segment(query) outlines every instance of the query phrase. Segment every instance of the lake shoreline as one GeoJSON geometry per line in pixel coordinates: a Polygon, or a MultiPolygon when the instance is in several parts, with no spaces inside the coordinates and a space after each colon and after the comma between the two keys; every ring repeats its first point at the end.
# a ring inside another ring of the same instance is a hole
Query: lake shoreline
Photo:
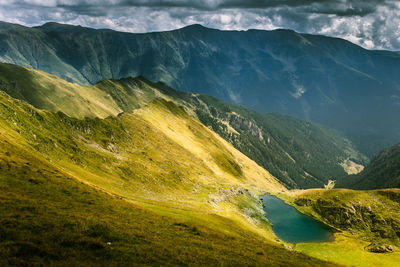
{"type": "Polygon", "coordinates": [[[263,204],[263,208],[267,219],[272,225],[272,229],[277,237],[281,240],[288,243],[294,244],[293,250],[297,243],[316,243],[333,242],[335,239],[333,229],[327,225],[319,221],[312,217],[306,215],[297,210],[296,208],[286,203],[278,197],[269,194],[265,194],[260,198],[263,204]]]}

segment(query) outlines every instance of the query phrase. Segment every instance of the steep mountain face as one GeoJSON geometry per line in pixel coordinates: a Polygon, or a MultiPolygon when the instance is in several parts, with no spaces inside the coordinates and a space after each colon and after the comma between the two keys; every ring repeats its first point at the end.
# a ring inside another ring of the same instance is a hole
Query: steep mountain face
{"type": "Polygon", "coordinates": [[[115,115],[122,112],[131,112],[160,98],[174,103],[185,108],[186,112],[200,121],[230,143],[237,149],[269,171],[283,183],[287,188],[299,188],[322,187],[330,179],[347,176],[346,170],[342,166],[344,162],[357,162],[361,164],[366,164],[367,158],[361,154],[349,140],[336,131],[292,117],[275,113],[261,114],[242,106],[226,103],[209,96],[181,92],[159,83],[155,84],[141,77],[116,80],[104,80],[92,86],[81,86],[67,82],[57,77],[44,72],[8,64],[0,64],[0,89],[15,97],[28,102],[39,108],[47,109],[54,112],[61,111],[70,116],[80,118],[96,116],[102,118],[115,115]]]}
{"type": "Polygon", "coordinates": [[[358,189],[368,189],[391,188],[400,188],[400,144],[396,144],[383,150],[378,153],[372,158],[370,162],[363,171],[356,175],[347,177],[342,180],[340,184],[341,186],[358,189]]]}
{"type": "Polygon", "coordinates": [[[37,68],[58,75],[63,78],[83,84],[92,84],[106,78],[117,78],[142,75],[154,81],[162,81],[179,90],[209,94],[230,102],[243,104],[261,112],[275,111],[290,114],[343,131],[367,154],[371,154],[383,147],[398,141],[400,136],[400,124],[397,117],[391,114],[398,114],[400,108],[399,101],[400,57],[395,53],[390,52],[368,51],[346,41],[339,39],[301,34],[287,30],[264,31],[250,30],[245,32],[212,30],[196,25],[173,31],[143,34],[134,34],[49,23],[39,27],[29,28],[11,24],[2,23],[0,27],[0,61],[37,68]]]}

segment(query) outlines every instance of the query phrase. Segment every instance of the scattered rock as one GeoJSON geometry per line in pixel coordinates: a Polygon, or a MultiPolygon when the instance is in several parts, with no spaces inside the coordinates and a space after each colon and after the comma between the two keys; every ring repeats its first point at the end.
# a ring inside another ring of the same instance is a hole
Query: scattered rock
{"type": "Polygon", "coordinates": [[[247,132],[256,137],[261,141],[265,140],[264,139],[261,128],[259,128],[257,124],[252,121],[248,119],[242,117],[235,114],[233,114],[230,119],[230,125],[231,125],[235,128],[237,128],[247,132]]]}
{"type": "Polygon", "coordinates": [[[297,199],[293,202],[297,205],[300,206],[311,206],[312,204],[312,200],[304,198],[298,198],[300,199],[297,199]]]}
{"type": "Polygon", "coordinates": [[[382,246],[378,246],[370,248],[369,251],[375,253],[389,253],[393,252],[393,247],[390,245],[386,246],[388,245],[380,245],[382,246]]]}
{"type": "Polygon", "coordinates": [[[291,246],[284,244],[284,247],[289,250],[293,250],[293,248],[291,246]]]}

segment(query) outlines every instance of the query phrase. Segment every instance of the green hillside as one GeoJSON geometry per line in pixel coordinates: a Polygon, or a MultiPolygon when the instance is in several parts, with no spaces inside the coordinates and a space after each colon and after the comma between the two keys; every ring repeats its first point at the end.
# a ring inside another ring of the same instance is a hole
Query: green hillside
{"type": "Polygon", "coordinates": [[[296,190],[278,195],[304,213],[313,217],[336,229],[335,241],[326,243],[304,243],[296,245],[296,250],[318,258],[349,266],[397,266],[400,261],[400,190],[396,189],[369,191],[356,191],[344,189],[323,190],[319,189],[312,190],[296,190]]]}
{"type": "Polygon", "coordinates": [[[79,118],[96,116],[101,117],[105,117],[109,115],[116,115],[122,111],[115,103],[112,98],[103,91],[99,90],[95,87],[90,87],[80,86],[66,81],[54,75],[49,74],[42,71],[10,64],[1,63],[0,66],[0,89],[4,91],[13,97],[27,102],[39,108],[55,111],[62,111],[66,114],[79,118]]]}
{"type": "Polygon", "coordinates": [[[265,219],[257,195],[264,191],[273,192],[285,190],[270,174],[254,163],[173,103],[159,100],[131,114],[123,114],[105,119],[74,119],[63,114],[38,110],[12,98],[0,92],[0,169],[1,210],[0,243],[1,265],[48,265],[129,264],[133,263],[149,265],[206,264],[251,265],[289,265],[303,261],[305,266],[317,266],[326,263],[286,249],[277,243],[269,225],[265,219]]]}
{"type": "Polygon", "coordinates": [[[277,113],[260,114],[242,106],[228,104],[211,97],[199,95],[190,101],[196,105],[195,111],[201,121],[231,143],[242,152],[268,170],[289,188],[307,188],[322,187],[330,178],[335,180],[341,177],[347,177],[349,170],[343,165],[346,161],[362,166],[368,162],[367,157],[360,153],[351,141],[342,134],[334,130],[289,116],[277,113]]]}
{"type": "MultiPolygon", "coordinates": [[[[138,201],[128,200],[86,184],[43,158],[38,154],[29,151],[2,136],[0,143],[0,214],[0,266],[25,266],[56,265],[60,266],[117,265],[141,264],[146,265],[216,264],[223,263],[231,265],[278,264],[286,265],[300,261],[312,267],[322,263],[299,253],[294,253],[280,247],[253,233],[241,228],[233,221],[221,216],[173,207],[160,206],[155,209],[155,204],[149,201],[138,201]]],[[[165,200],[164,205],[169,205],[165,200]]]]}
{"type": "MultiPolygon", "coordinates": [[[[105,80],[90,87],[81,87],[40,71],[4,64],[1,67],[0,119],[0,265],[127,265],[131,264],[156,265],[250,265],[294,266],[328,266],[338,264],[353,266],[392,266],[400,260],[398,253],[374,253],[369,250],[391,246],[395,252],[399,250],[400,209],[398,191],[303,190],[289,191],[272,175],[258,164],[271,164],[275,172],[290,173],[292,177],[307,170],[307,177],[316,173],[344,173],[343,162],[359,162],[365,158],[354,149],[349,141],[335,131],[288,116],[277,114],[260,114],[241,106],[227,104],[209,96],[183,93],[160,84],[154,84],[142,77],[117,80],[105,80]],[[336,229],[334,242],[321,243],[288,244],[278,240],[265,216],[259,196],[266,192],[278,196],[297,208],[336,229]],[[30,80],[17,81],[31,75],[30,80]],[[104,95],[109,102],[101,102],[104,95]]],[[[311,180],[320,185],[331,176],[311,180]]],[[[293,179],[292,187],[300,185],[301,179],[293,179]]]]}
{"type": "Polygon", "coordinates": [[[163,99],[184,107],[187,113],[196,118],[231,144],[237,149],[269,171],[289,188],[303,188],[322,187],[330,179],[336,179],[347,176],[347,169],[343,167],[345,162],[356,164],[365,165],[368,159],[356,150],[355,146],[339,132],[289,116],[276,113],[262,114],[256,112],[243,106],[225,103],[210,96],[186,93],[177,91],[160,83],[153,83],[142,77],[116,80],[104,80],[92,86],[82,86],[67,82],[57,77],[40,71],[7,64],[0,64],[0,81],[2,85],[1,89],[16,98],[24,100],[37,107],[53,111],[61,111],[67,115],[79,118],[96,116],[102,118],[122,112],[131,112],[147,104],[156,99],[163,99]]]}

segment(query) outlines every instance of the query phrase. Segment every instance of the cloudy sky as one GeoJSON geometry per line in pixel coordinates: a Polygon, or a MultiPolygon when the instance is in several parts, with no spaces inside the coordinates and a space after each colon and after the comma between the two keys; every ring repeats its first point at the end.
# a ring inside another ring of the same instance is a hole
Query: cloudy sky
{"type": "Polygon", "coordinates": [[[168,30],[179,28],[191,24],[198,23],[208,27],[228,30],[244,30],[252,28],[261,29],[289,28],[300,32],[326,35],[344,38],[367,48],[374,49],[381,49],[400,50],[400,1],[396,0],[262,0],[113,0],[109,1],[87,0],[0,0],[0,20],[30,26],[40,25],[49,21],[99,28],[110,28],[115,30],[131,32],[142,32],[168,30]]]}

